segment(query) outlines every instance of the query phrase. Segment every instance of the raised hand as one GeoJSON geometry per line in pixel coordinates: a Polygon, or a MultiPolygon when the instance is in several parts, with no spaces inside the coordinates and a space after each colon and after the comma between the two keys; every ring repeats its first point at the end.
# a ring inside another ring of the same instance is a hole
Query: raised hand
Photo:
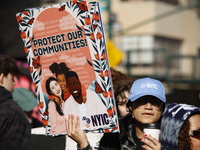
{"type": "Polygon", "coordinates": [[[67,118],[66,119],[66,124],[67,132],[68,136],[76,142],[77,142],[79,148],[85,148],[88,144],[88,140],[86,135],[82,130],[80,124],[80,117],[78,116],[72,115],[74,114],[69,114],[67,118]]]}

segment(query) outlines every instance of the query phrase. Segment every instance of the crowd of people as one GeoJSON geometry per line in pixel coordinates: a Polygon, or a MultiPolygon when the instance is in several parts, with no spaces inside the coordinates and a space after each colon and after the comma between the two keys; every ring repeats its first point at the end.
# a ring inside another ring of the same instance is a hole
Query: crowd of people
{"type": "MultiPolygon", "coordinates": [[[[100,150],[165,150],[176,149],[181,150],[185,149],[190,150],[200,150],[200,108],[187,104],[182,104],[174,103],[168,104],[167,101],[164,86],[159,80],[150,78],[149,77],[138,79],[134,79],[112,68],[111,69],[112,80],[113,82],[114,95],[116,102],[116,107],[118,115],[120,132],[112,133],[102,133],[104,134],[100,140],[98,148],[100,150]],[[161,129],[160,139],[158,140],[150,135],[143,134],[143,125],[147,123],[161,123],[161,129]]],[[[31,139],[31,123],[25,112],[29,112],[33,109],[25,110],[23,106],[21,106],[15,102],[23,97],[17,97],[15,93],[12,96],[14,82],[13,78],[18,75],[20,71],[16,64],[15,60],[12,57],[4,55],[0,55],[0,136],[0,149],[5,150],[28,150],[31,139]]],[[[67,136],[74,140],[77,144],[77,150],[91,150],[92,148],[86,134],[83,131],[80,124],[80,117],[73,114],[69,114],[65,116],[61,110],[59,105],[63,105],[62,96],[63,92],[53,94],[58,98],[54,98],[56,101],[49,100],[49,107],[53,107],[56,112],[50,113],[55,115],[53,121],[57,122],[57,120],[65,120],[66,125],[59,128],[67,132],[67,136]]],[[[53,78],[46,82],[46,88],[49,95],[55,92],[50,89],[50,84],[57,85],[61,74],[56,74],[57,79],[53,78]]],[[[69,96],[70,89],[67,89],[68,93],[64,96],[69,96]]],[[[86,94],[82,94],[82,96],[86,96],[86,94]]],[[[35,106],[35,102],[31,105],[35,106]]]]}

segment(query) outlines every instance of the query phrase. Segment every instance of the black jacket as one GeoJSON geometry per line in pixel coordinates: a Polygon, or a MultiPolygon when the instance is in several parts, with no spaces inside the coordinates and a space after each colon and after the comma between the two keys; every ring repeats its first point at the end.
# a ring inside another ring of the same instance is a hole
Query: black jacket
{"type": "Polygon", "coordinates": [[[28,150],[31,134],[31,127],[23,111],[19,105],[15,102],[13,101],[12,94],[7,90],[4,87],[0,86],[0,150],[28,150]]]}
{"type": "Polygon", "coordinates": [[[99,150],[103,150],[107,149],[112,150],[142,150],[142,143],[138,138],[136,135],[135,130],[135,121],[131,114],[128,114],[127,116],[119,118],[119,121],[120,133],[104,133],[103,137],[101,138],[100,143],[99,150]]]}
{"type": "Polygon", "coordinates": [[[130,114],[128,114],[128,115],[124,117],[119,120],[120,130],[119,138],[121,147],[121,150],[142,150],[142,147],[141,147],[143,143],[142,143],[136,135],[135,130],[135,119],[131,117],[133,116],[130,114]]]}

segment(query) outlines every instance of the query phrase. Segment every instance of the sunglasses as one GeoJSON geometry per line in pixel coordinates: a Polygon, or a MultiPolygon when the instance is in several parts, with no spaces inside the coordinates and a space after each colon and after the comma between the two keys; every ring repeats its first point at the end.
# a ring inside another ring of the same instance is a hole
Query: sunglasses
{"type": "Polygon", "coordinates": [[[193,137],[197,139],[200,139],[200,127],[199,129],[191,131],[189,131],[189,136],[193,137]]]}
{"type": "Polygon", "coordinates": [[[161,108],[163,106],[163,102],[161,100],[154,98],[140,98],[135,101],[137,106],[137,107],[145,105],[148,103],[150,103],[150,104],[159,108],[161,108]]]}

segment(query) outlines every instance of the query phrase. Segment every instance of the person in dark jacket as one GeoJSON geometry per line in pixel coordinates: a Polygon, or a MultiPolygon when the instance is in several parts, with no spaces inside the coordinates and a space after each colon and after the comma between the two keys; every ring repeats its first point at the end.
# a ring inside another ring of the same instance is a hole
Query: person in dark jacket
{"type": "Polygon", "coordinates": [[[14,81],[14,77],[20,73],[19,69],[16,64],[15,60],[12,57],[4,55],[0,55],[0,149],[3,150],[27,150],[29,147],[30,138],[31,134],[31,127],[23,111],[19,105],[15,102],[14,103],[12,95],[13,89],[13,87],[15,83],[14,81]]]}
{"type": "MultiPolygon", "coordinates": [[[[129,101],[127,104],[131,114],[129,114],[124,118],[120,119],[119,125],[120,129],[119,138],[116,139],[116,143],[110,145],[105,143],[111,142],[108,140],[103,143],[105,145],[101,145],[101,140],[100,142],[100,146],[99,150],[113,149],[118,150],[140,150],[145,149],[160,150],[161,146],[160,142],[156,139],[149,135],[144,135],[143,130],[143,125],[146,123],[156,123],[161,121],[161,117],[165,107],[166,99],[164,87],[161,82],[155,79],[147,78],[143,78],[135,81],[132,86],[130,92],[129,97],[129,101]],[[117,146],[117,144],[121,144],[117,146]]],[[[72,122],[75,122],[75,119],[72,119],[71,124],[69,120],[68,123],[72,126],[72,130],[69,130],[71,134],[71,138],[73,139],[80,145],[83,143],[87,143],[87,138],[84,137],[78,126],[74,126],[72,122]],[[79,139],[81,134],[83,138],[79,139]],[[79,130],[81,132],[75,132],[79,130]]],[[[84,146],[84,150],[90,150],[91,148],[90,146],[85,144],[84,146]]]]}

